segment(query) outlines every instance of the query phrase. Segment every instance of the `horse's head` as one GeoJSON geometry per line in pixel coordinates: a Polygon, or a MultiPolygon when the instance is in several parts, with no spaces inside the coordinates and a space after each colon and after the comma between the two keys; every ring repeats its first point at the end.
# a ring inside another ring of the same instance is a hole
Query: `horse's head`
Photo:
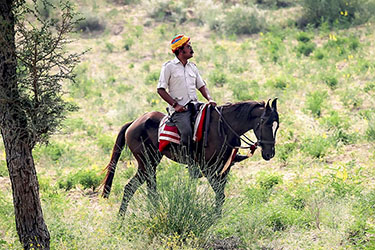
{"type": "Polygon", "coordinates": [[[264,160],[269,160],[274,157],[275,153],[275,145],[276,133],[279,127],[279,118],[277,110],[277,97],[272,102],[271,107],[269,103],[270,101],[269,99],[267,103],[263,113],[260,118],[254,130],[256,136],[258,140],[258,144],[262,149],[262,156],[264,160]]]}

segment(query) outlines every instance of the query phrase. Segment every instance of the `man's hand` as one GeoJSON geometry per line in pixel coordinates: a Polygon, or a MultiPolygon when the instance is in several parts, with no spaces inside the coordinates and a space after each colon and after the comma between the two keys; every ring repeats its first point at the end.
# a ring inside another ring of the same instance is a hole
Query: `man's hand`
{"type": "Polygon", "coordinates": [[[186,108],[184,106],[177,104],[174,108],[176,112],[182,112],[186,111],[186,108]]]}
{"type": "Polygon", "coordinates": [[[210,104],[215,107],[217,106],[217,104],[214,100],[210,99],[209,101],[209,105],[210,104]]]}

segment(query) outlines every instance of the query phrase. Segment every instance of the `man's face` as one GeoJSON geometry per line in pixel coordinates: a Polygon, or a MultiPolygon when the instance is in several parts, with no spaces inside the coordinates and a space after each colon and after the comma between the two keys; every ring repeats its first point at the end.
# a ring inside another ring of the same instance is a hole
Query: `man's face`
{"type": "Polygon", "coordinates": [[[183,46],[183,48],[180,53],[187,59],[191,58],[192,57],[193,57],[194,52],[193,50],[190,42],[189,42],[183,46]]]}

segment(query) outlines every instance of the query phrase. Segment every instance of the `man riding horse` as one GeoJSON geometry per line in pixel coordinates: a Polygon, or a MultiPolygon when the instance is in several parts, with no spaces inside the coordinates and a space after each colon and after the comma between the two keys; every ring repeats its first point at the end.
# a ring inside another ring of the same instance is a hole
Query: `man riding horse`
{"type": "MultiPolygon", "coordinates": [[[[171,49],[175,56],[174,60],[169,61],[163,64],[157,88],[157,91],[161,98],[169,104],[168,110],[169,110],[170,119],[177,127],[180,133],[180,143],[182,147],[182,152],[186,154],[186,161],[188,162],[189,172],[192,177],[200,177],[201,175],[194,167],[193,160],[191,159],[193,130],[191,125],[192,109],[190,104],[197,101],[196,88],[200,91],[203,96],[212,106],[216,106],[216,102],[211,97],[205,83],[201,77],[195,64],[187,60],[192,58],[194,53],[190,42],[190,38],[184,35],[176,35],[171,42],[171,49]]],[[[235,161],[240,161],[248,157],[246,156],[237,155],[235,161]]]]}

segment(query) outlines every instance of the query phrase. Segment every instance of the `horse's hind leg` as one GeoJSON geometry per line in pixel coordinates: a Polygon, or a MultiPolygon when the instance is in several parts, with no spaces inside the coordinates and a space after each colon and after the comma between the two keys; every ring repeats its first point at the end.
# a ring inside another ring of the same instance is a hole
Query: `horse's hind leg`
{"type": "Polygon", "coordinates": [[[119,213],[121,215],[125,215],[127,208],[128,204],[130,200],[133,196],[137,189],[144,183],[145,179],[144,173],[142,173],[139,169],[141,168],[138,168],[138,170],[135,176],[133,177],[132,178],[125,187],[124,190],[124,194],[120,208],[119,213]]]}

